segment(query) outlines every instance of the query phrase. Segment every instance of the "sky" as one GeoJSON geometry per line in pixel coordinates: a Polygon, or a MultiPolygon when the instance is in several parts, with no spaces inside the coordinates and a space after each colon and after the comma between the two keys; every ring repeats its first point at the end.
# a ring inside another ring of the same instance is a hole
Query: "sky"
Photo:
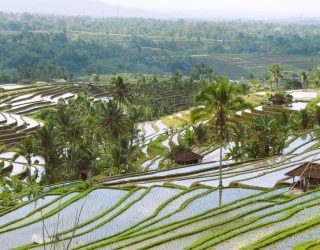
{"type": "Polygon", "coordinates": [[[307,16],[320,17],[320,0],[102,0],[108,3],[126,7],[150,10],[177,12],[186,11],[210,11],[210,10],[226,12],[238,12],[248,13],[252,12],[259,13],[257,12],[265,13],[269,12],[278,13],[286,13],[286,15],[296,15],[307,16]]]}

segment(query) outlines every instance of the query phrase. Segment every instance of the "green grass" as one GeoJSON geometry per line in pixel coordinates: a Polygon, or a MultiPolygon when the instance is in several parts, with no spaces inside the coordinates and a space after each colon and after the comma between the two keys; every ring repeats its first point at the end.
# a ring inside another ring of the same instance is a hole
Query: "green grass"
{"type": "Polygon", "coordinates": [[[319,250],[320,248],[320,239],[318,240],[307,242],[302,243],[294,247],[293,250],[319,250]]]}

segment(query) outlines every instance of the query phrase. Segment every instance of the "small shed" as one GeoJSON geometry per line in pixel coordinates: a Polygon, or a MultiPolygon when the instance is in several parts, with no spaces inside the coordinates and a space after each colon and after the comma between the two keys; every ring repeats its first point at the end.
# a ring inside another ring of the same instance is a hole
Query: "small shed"
{"type": "Polygon", "coordinates": [[[282,95],[278,94],[276,94],[272,95],[269,99],[270,103],[271,101],[273,105],[282,105],[288,103],[288,101],[286,97],[282,95]]]}
{"type": "Polygon", "coordinates": [[[293,182],[298,185],[298,187],[305,190],[320,187],[320,164],[311,162],[307,162],[296,168],[285,174],[287,176],[293,177],[293,182]],[[299,177],[299,181],[295,183],[295,177],[299,177]]]}
{"type": "Polygon", "coordinates": [[[174,156],[174,159],[175,163],[182,165],[187,165],[201,163],[203,158],[204,157],[200,155],[193,152],[192,150],[188,149],[184,149],[180,151],[174,156]]]}
{"type": "Polygon", "coordinates": [[[67,81],[66,80],[62,78],[62,79],[55,80],[56,83],[67,83],[67,81]]]}

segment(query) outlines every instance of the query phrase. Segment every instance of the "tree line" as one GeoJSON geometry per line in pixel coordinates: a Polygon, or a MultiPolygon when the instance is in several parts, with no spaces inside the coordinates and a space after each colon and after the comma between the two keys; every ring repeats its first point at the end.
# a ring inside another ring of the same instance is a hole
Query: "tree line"
{"type": "Polygon", "coordinates": [[[298,24],[272,23],[241,21],[215,21],[162,20],[131,18],[105,18],[95,19],[88,17],[62,17],[25,14],[12,14],[0,13],[0,28],[1,32],[0,43],[0,78],[2,82],[15,81],[27,76],[32,79],[45,80],[50,76],[55,77],[72,78],[73,75],[100,74],[119,72],[128,72],[149,73],[158,75],[180,70],[185,74],[189,74],[197,63],[212,64],[212,59],[204,57],[192,57],[193,54],[236,53],[253,53],[258,55],[262,53],[274,53],[300,55],[317,55],[320,50],[320,43],[319,26],[311,24],[298,24]],[[49,69],[53,64],[59,71],[55,73],[49,69]]]}

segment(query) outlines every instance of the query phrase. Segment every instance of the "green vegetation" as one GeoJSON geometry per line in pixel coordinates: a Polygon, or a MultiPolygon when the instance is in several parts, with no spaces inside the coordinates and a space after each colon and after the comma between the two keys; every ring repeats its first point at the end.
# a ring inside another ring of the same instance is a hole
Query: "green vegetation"
{"type": "Polygon", "coordinates": [[[203,88],[200,92],[195,98],[197,104],[202,105],[192,110],[192,118],[195,122],[200,119],[208,118],[210,123],[215,124],[216,131],[218,131],[218,136],[220,143],[220,149],[219,186],[222,186],[222,151],[223,143],[226,137],[226,125],[230,116],[230,113],[234,113],[235,111],[245,107],[243,98],[239,96],[240,92],[239,88],[235,85],[231,84],[228,79],[222,78],[217,78],[215,82],[203,88]]]}
{"type": "Polygon", "coordinates": [[[22,212],[28,203],[18,207],[7,214],[9,222],[1,230],[0,238],[5,235],[8,239],[2,246],[6,248],[30,249],[45,245],[30,244],[27,235],[20,233],[26,230],[33,230],[41,235],[41,228],[44,224],[48,230],[44,232],[46,247],[55,247],[60,248],[68,244],[72,247],[80,247],[86,249],[93,249],[104,247],[115,249],[121,248],[148,249],[152,247],[175,249],[206,249],[210,247],[224,248],[233,246],[239,249],[256,249],[274,244],[279,244],[286,248],[296,246],[299,241],[299,237],[295,238],[295,234],[299,235],[306,230],[311,230],[310,241],[298,250],[317,245],[318,235],[311,231],[318,228],[319,222],[316,211],[319,207],[319,190],[305,193],[300,196],[292,196],[282,195],[288,188],[283,188],[264,191],[260,190],[239,188],[209,189],[200,187],[183,190],[178,188],[156,186],[146,189],[137,188],[127,191],[122,189],[98,188],[89,190],[64,200],[60,206],[55,208],[55,204],[72,193],[66,194],[61,197],[55,197],[48,203],[37,209],[44,215],[39,219],[34,211],[28,214],[34,218],[27,223],[28,219],[22,212]],[[81,208],[83,213],[75,226],[72,218],[61,221],[60,228],[55,228],[55,221],[61,216],[68,216],[81,208]],[[100,197],[113,196],[109,204],[104,204],[100,197]],[[218,203],[219,191],[223,202],[220,207],[218,203]],[[20,212],[20,216],[11,221],[11,217],[20,212]],[[51,232],[56,236],[50,240],[51,232]],[[89,202],[94,202],[96,206],[92,206],[89,202]],[[145,206],[152,200],[152,205],[145,206]],[[98,211],[97,206],[104,208],[98,211]],[[153,195],[158,195],[156,201],[153,195]],[[15,242],[11,240],[15,236],[15,242]]]}
{"type": "Polygon", "coordinates": [[[38,16],[26,14],[18,15],[0,13],[0,82],[23,82],[24,86],[2,85],[0,99],[0,178],[0,245],[5,249],[30,249],[35,248],[78,249],[149,249],[155,247],[161,249],[260,249],[266,247],[307,249],[318,246],[320,223],[318,211],[320,206],[319,189],[305,192],[290,189],[292,182],[286,173],[308,161],[319,162],[320,124],[319,90],[320,82],[319,29],[309,24],[295,25],[255,22],[202,22],[198,21],[137,19],[38,16]],[[174,162],[174,156],[182,150],[193,157],[192,151],[201,155],[202,162],[187,166],[180,166],[174,162]],[[52,82],[62,78],[69,82],[52,84],[47,83],[27,84],[38,81],[52,82]],[[239,82],[220,76],[221,72],[233,78],[245,77],[239,82]],[[274,95],[286,100],[272,102],[274,95]]]}
{"type": "Polygon", "coordinates": [[[175,21],[133,18],[129,19],[114,18],[98,19],[93,19],[89,17],[65,17],[43,16],[26,14],[18,15],[0,13],[0,29],[2,35],[0,41],[0,52],[1,67],[0,82],[15,82],[19,79],[34,79],[46,81],[55,78],[73,79],[75,75],[85,75],[98,74],[92,78],[99,81],[101,75],[108,73],[148,73],[159,75],[180,70],[185,74],[191,73],[194,66],[199,63],[210,65],[220,74],[236,78],[244,77],[248,78],[255,77],[264,78],[272,61],[284,64],[285,69],[299,79],[301,71],[310,72],[314,66],[320,64],[318,26],[310,24],[279,24],[275,23],[223,21],[212,22],[179,20],[175,21]]]}

